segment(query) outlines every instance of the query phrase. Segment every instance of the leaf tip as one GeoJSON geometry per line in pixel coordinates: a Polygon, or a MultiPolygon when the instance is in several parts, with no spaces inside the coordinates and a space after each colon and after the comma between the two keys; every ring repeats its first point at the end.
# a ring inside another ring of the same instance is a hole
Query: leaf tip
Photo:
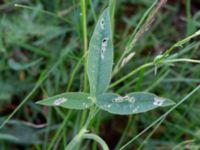
{"type": "Polygon", "coordinates": [[[37,103],[35,104],[43,105],[43,101],[42,103],[43,100],[41,100],[34,103],[37,103]]]}

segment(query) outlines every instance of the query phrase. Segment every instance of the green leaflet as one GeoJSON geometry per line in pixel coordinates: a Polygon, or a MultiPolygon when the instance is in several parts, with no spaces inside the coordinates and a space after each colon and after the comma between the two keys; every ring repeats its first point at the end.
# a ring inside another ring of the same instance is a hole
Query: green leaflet
{"type": "Polygon", "coordinates": [[[159,97],[153,94],[145,92],[134,92],[122,97],[117,94],[111,93],[106,93],[97,97],[97,106],[104,110],[114,114],[126,115],[135,114],[148,111],[156,108],[161,107],[169,106],[174,104],[174,102],[168,99],[159,97]]]}
{"type": "Polygon", "coordinates": [[[96,26],[89,45],[88,66],[88,74],[90,86],[90,90],[91,96],[96,96],[101,94],[104,93],[108,86],[110,82],[112,70],[113,60],[113,52],[112,33],[111,24],[109,12],[109,9],[107,8],[100,17],[96,26]]]}
{"type": "Polygon", "coordinates": [[[70,92],[72,93],[65,93],[54,96],[37,102],[37,104],[39,104],[49,106],[59,106],[64,108],[73,109],[85,109],[91,107],[93,104],[92,100],[90,99],[89,94],[85,93],[75,92],[77,93],[70,92]]]}

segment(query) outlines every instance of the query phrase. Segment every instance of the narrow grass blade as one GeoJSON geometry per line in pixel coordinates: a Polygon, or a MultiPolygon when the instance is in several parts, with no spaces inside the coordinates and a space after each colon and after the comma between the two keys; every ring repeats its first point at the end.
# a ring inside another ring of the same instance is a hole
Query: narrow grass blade
{"type": "Polygon", "coordinates": [[[135,93],[131,93],[123,97],[113,93],[108,93],[101,95],[97,97],[97,105],[102,109],[109,112],[114,114],[125,115],[135,114],[152,110],[159,107],[163,107],[172,105],[175,103],[171,100],[166,98],[162,98],[150,93],[144,92],[133,92],[135,93]]]}
{"type": "Polygon", "coordinates": [[[73,92],[69,93],[65,93],[54,96],[37,102],[37,104],[39,104],[49,106],[59,106],[64,108],[73,109],[86,109],[92,106],[93,104],[92,100],[89,98],[89,94],[85,93],[74,93],[76,92],[72,93],[73,92]]]}
{"type": "Polygon", "coordinates": [[[89,45],[88,67],[88,74],[90,86],[90,91],[92,96],[100,95],[100,94],[104,93],[108,86],[110,82],[112,69],[113,61],[113,52],[112,33],[111,24],[109,12],[109,9],[107,8],[100,17],[96,26],[89,45]]]}
{"type": "Polygon", "coordinates": [[[135,136],[120,148],[119,149],[119,150],[123,150],[134,141],[142,135],[147,131],[153,127],[155,125],[165,118],[175,109],[180,105],[187,100],[196,92],[200,89],[200,85],[195,88],[189,93],[181,100],[172,107],[164,114],[156,120],[153,122],[147,127],[138,134],[135,136]]]}
{"type": "MultiPolygon", "coordinates": [[[[22,101],[14,110],[3,122],[0,126],[0,129],[4,127],[5,125],[16,113],[29,99],[33,94],[33,93],[37,91],[37,90],[43,82],[49,75],[57,66],[59,63],[59,61],[57,62],[52,66],[51,67],[50,71],[49,69],[48,71],[49,66],[48,65],[47,70],[43,71],[40,76],[40,77],[35,86],[30,92],[22,101]]],[[[50,65],[52,65],[51,63],[50,65]]]]}
{"type": "Polygon", "coordinates": [[[41,62],[42,59],[38,59],[34,61],[26,63],[21,63],[17,62],[13,59],[9,59],[8,62],[8,64],[10,67],[11,68],[14,70],[18,71],[19,70],[24,70],[34,66],[40,62],[41,62]]]}
{"type": "Polygon", "coordinates": [[[3,140],[8,141],[18,141],[18,139],[14,136],[10,134],[2,133],[0,133],[0,140],[3,141],[3,140]]]}

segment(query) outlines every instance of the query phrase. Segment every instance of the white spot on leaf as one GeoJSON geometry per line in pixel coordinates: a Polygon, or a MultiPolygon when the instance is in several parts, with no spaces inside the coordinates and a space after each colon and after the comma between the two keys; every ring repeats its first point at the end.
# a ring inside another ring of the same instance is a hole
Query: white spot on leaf
{"type": "Polygon", "coordinates": [[[162,106],[165,100],[166,99],[164,99],[160,97],[154,97],[154,100],[153,105],[160,106],[162,106]]]}
{"type": "Polygon", "coordinates": [[[67,101],[67,99],[63,97],[61,98],[59,98],[54,101],[54,105],[58,106],[67,101]]]}
{"type": "Polygon", "coordinates": [[[129,97],[128,101],[131,103],[135,103],[135,101],[136,101],[134,97],[129,97]]]}
{"type": "Polygon", "coordinates": [[[107,105],[105,104],[102,106],[105,108],[107,108],[107,105]]]}
{"type": "Polygon", "coordinates": [[[101,45],[101,57],[103,60],[105,56],[104,55],[105,52],[107,47],[108,42],[108,38],[103,38],[101,45]]]}
{"type": "Polygon", "coordinates": [[[84,101],[82,105],[83,105],[83,107],[87,108],[88,107],[88,103],[87,105],[84,101]]]}
{"type": "Polygon", "coordinates": [[[136,98],[127,96],[121,97],[123,96],[119,96],[115,98],[112,100],[112,102],[117,103],[119,103],[127,101],[130,103],[135,103],[135,99],[136,98]]]}
{"type": "Polygon", "coordinates": [[[111,104],[108,104],[107,107],[110,108],[111,106],[111,104]]]}
{"type": "Polygon", "coordinates": [[[103,17],[100,21],[100,26],[103,31],[105,27],[105,22],[103,17]]]}
{"type": "Polygon", "coordinates": [[[112,98],[112,102],[116,103],[120,103],[123,102],[123,97],[119,96],[120,97],[117,97],[113,99],[112,98]]]}
{"type": "Polygon", "coordinates": [[[134,113],[138,112],[139,106],[138,106],[131,111],[134,113]]]}

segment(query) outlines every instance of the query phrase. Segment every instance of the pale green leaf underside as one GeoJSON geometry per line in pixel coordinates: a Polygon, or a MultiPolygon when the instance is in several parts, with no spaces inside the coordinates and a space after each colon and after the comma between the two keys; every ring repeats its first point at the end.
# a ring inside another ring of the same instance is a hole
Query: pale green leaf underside
{"type": "Polygon", "coordinates": [[[90,86],[90,92],[92,96],[96,96],[101,94],[104,93],[108,86],[110,82],[112,70],[113,60],[113,50],[111,22],[110,21],[109,9],[105,9],[103,13],[100,17],[94,30],[94,32],[90,41],[89,47],[88,64],[88,74],[90,86]]]}
{"type": "Polygon", "coordinates": [[[106,93],[97,97],[97,106],[104,110],[114,114],[125,115],[135,114],[148,111],[159,107],[163,107],[173,105],[174,103],[173,101],[168,99],[159,97],[153,94],[145,92],[134,92],[122,97],[117,94],[111,93],[106,93]]]}
{"type": "Polygon", "coordinates": [[[64,108],[73,109],[85,109],[91,107],[93,104],[92,100],[90,99],[89,94],[85,93],[78,92],[74,93],[72,92],[70,93],[65,93],[54,96],[37,102],[37,104],[39,104],[49,106],[59,106],[64,108]]]}

